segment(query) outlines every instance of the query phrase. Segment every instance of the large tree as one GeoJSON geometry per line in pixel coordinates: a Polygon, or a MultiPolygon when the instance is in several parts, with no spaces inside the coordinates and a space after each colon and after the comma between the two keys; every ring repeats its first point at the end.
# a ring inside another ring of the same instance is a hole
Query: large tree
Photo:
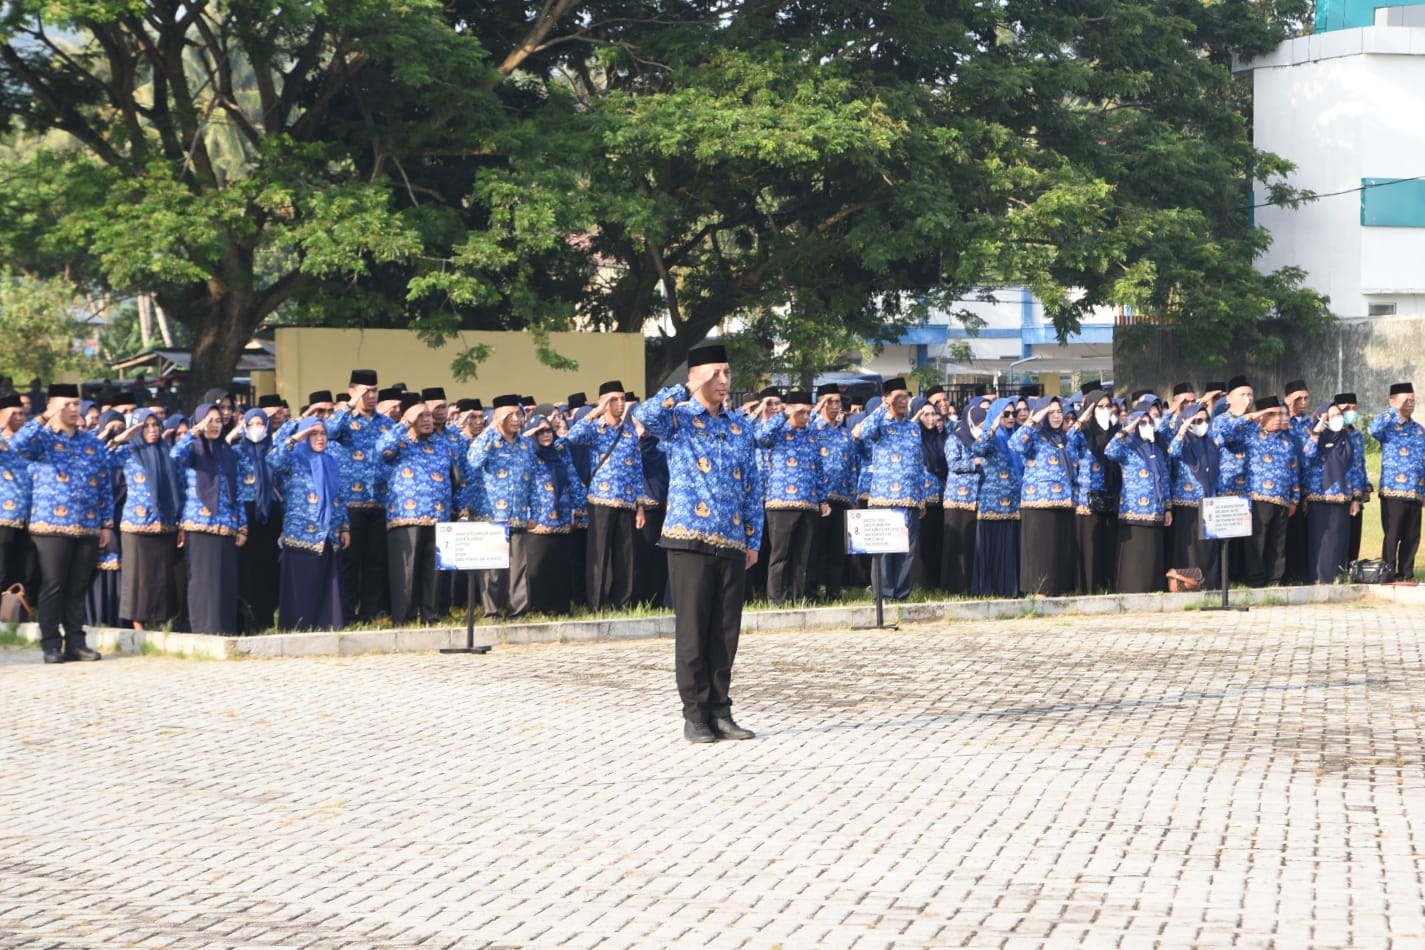
{"type": "Polygon", "coordinates": [[[262,0],[31,0],[6,6],[0,54],[0,109],[25,133],[61,130],[72,144],[6,163],[1,190],[0,253],[37,273],[62,271],[115,291],[148,291],[194,335],[198,384],[224,381],[251,330],[281,309],[287,319],[401,322],[439,339],[457,326],[586,327],[636,333],[658,320],[646,386],[658,383],[709,330],[733,316],[749,316],[810,350],[835,351],[848,333],[873,340],[970,287],[1028,281],[1066,334],[1090,306],[1122,302],[1198,328],[1215,347],[1271,343],[1273,318],[1320,322],[1326,308],[1291,272],[1260,276],[1251,266],[1264,241],[1246,213],[1252,188],[1284,201],[1280,163],[1251,149],[1242,90],[1227,69],[1232,53],[1261,51],[1285,36],[1298,9],[1237,0],[1013,0],[989,4],[959,0],[448,0],[341,0],[288,6],[262,0]]]}

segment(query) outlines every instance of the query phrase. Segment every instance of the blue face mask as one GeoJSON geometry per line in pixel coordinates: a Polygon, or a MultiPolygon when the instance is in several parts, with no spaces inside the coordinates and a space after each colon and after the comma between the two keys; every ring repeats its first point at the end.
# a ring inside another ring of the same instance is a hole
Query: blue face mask
{"type": "Polygon", "coordinates": [[[1352,408],[1344,411],[1343,416],[1345,425],[1350,426],[1354,426],[1358,419],[1358,412],[1352,408]]]}

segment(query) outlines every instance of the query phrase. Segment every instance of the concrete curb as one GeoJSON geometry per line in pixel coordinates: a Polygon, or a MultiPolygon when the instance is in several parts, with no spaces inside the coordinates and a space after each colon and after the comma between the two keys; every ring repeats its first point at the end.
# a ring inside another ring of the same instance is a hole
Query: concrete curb
{"type": "MultiPolygon", "coordinates": [[[[102,653],[162,655],[198,659],[268,658],[426,652],[465,645],[465,628],[443,627],[277,634],[252,637],[234,637],[90,627],[88,644],[102,653]]],[[[1183,593],[1050,597],[885,604],[883,617],[887,625],[1068,616],[1177,612],[1218,605],[1221,594],[1183,593]]],[[[482,624],[475,627],[474,641],[477,646],[568,643],[662,638],[674,636],[674,617],[670,615],[524,624],[482,624]]],[[[1230,601],[1235,606],[1276,606],[1380,600],[1405,604],[1425,604],[1425,588],[1363,585],[1318,585],[1232,591],[1230,601]]],[[[876,621],[874,604],[849,607],[817,607],[745,612],[742,629],[747,632],[785,632],[872,627],[876,621]]],[[[38,624],[18,624],[18,634],[29,643],[39,642],[38,624]]]]}

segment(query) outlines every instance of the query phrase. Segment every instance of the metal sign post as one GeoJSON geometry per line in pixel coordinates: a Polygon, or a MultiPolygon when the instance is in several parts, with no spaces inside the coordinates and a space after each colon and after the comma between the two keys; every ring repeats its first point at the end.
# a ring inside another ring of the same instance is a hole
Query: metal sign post
{"type": "Polygon", "coordinates": [[[467,601],[466,646],[440,649],[442,654],[484,654],[490,652],[490,646],[474,646],[474,614],[476,595],[476,572],[482,570],[509,570],[509,527],[505,524],[482,522],[452,522],[437,524],[436,529],[436,546],[437,568],[442,571],[464,571],[467,576],[467,601]]]}
{"type": "Polygon", "coordinates": [[[851,509],[846,512],[846,550],[848,554],[866,554],[872,556],[872,587],[875,603],[876,629],[897,629],[895,624],[887,625],[884,620],[884,593],[882,579],[883,558],[885,554],[909,554],[909,527],[906,510],[882,507],[882,509],[851,509]]]}
{"type": "Polygon", "coordinates": [[[1202,608],[1206,610],[1249,610],[1245,605],[1234,607],[1229,604],[1229,539],[1252,536],[1251,499],[1237,496],[1220,496],[1211,498],[1203,498],[1200,503],[1200,518],[1203,540],[1219,540],[1219,549],[1222,595],[1221,606],[1202,608]]]}

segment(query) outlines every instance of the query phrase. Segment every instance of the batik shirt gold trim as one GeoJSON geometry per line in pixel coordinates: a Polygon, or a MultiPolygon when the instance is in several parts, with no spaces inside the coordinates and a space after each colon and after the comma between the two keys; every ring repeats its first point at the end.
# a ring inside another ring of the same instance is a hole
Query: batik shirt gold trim
{"type": "Polygon", "coordinates": [[[1425,427],[1413,419],[1406,422],[1393,407],[1379,414],[1369,427],[1369,432],[1382,446],[1382,464],[1379,494],[1384,497],[1417,500],[1422,498],[1422,482],[1425,478],[1425,427]]]}
{"type": "MultiPolygon", "coordinates": [[[[342,487],[331,501],[331,515],[327,529],[323,532],[319,517],[319,501],[308,465],[300,461],[298,453],[284,440],[273,447],[266,459],[284,502],[282,510],[283,522],[279,543],[282,548],[300,550],[321,554],[329,543],[334,551],[340,551],[340,533],[350,530],[347,509],[342,487]]],[[[326,451],[340,464],[344,449],[329,441],[326,451]]],[[[338,479],[339,486],[344,485],[344,480],[338,479]]]]}
{"type": "Polygon", "coordinates": [[[801,429],[792,428],[786,414],[778,414],[755,426],[756,441],[767,450],[767,481],[764,506],[770,510],[816,510],[826,498],[827,488],[820,450],[822,446],[820,437],[810,424],[801,429]]]}
{"type": "Polygon", "coordinates": [[[375,413],[368,417],[344,409],[336,412],[326,425],[330,440],[343,446],[342,480],[349,508],[378,508],[386,505],[386,479],[388,472],[380,459],[379,440],[394,429],[397,424],[385,416],[375,413]]]}
{"type": "Polygon", "coordinates": [[[924,506],[927,482],[920,425],[909,418],[898,420],[892,416],[888,404],[883,404],[858,423],[860,442],[869,446],[872,459],[872,473],[867,495],[868,507],[919,508],[924,506]]]}
{"type": "Polygon", "coordinates": [[[643,488],[642,456],[639,447],[639,439],[627,415],[617,424],[611,424],[602,417],[596,422],[591,414],[572,425],[566,438],[570,445],[588,447],[593,468],[587,490],[588,504],[610,507],[633,509],[643,488]]]}
{"type": "Polygon", "coordinates": [[[408,427],[401,425],[382,436],[376,449],[386,469],[387,527],[426,526],[456,519],[453,512],[455,471],[459,465],[447,440],[434,434],[411,439],[408,427]]]}
{"type": "Polygon", "coordinates": [[[79,537],[93,537],[114,524],[114,492],[107,451],[99,440],[89,432],[78,430],[72,435],[43,426],[36,418],[10,437],[9,449],[27,460],[31,486],[28,526],[31,534],[79,537]]]}
{"type": "Polygon", "coordinates": [[[212,511],[205,506],[199,497],[197,487],[197,473],[192,466],[192,457],[198,436],[191,430],[178,441],[171,451],[171,456],[185,477],[186,489],[184,511],[179,526],[182,530],[224,536],[233,536],[247,527],[246,509],[236,492],[230,494],[225,479],[218,493],[218,511],[212,511]]]}
{"type": "Polygon", "coordinates": [[[31,505],[31,478],[27,460],[11,447],[9,435],[0,432],[0,527],[24,528],[28,521],[31,505]]]}
{"type": "Polygon", "coordinates": [[[508,440],[492,425],[474,439],[467,456],[470,470],[482,481],[482,507],[474,513],[477,519],[509,524],[515,527],[522,527],[529,517],[532,470],[535,458],[533,440],[522,435],[516,435],[513,441],[508,440]]]}

